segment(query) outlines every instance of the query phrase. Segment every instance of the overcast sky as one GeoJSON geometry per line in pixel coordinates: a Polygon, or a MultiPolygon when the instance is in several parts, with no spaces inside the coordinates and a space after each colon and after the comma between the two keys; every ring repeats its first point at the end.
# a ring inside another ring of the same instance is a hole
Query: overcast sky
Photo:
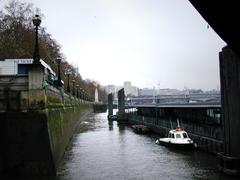
{"type": "Polygon", "coordinates": [[[205,90],[216,89],[219,85],[219,62],[218,53],[225,44],[217,34],[210,27],[208,28],[207,23],[193,7],[188,0],[21,0],[33,3],[35,7],[39,7],[45,16],[42,20],[42,26],[47,28],[47,32],[62,45],[62,51],[69,62],[78,66],[81,74],[84,79],[89,78],[97,81],[104,85],[112,84],[117,85],[123,85],[123,81],[131,81],[133,85],[141,88],[146,87],[150,88],[157,87],[159,83],[161,88],[201,88],[205,90]]]}

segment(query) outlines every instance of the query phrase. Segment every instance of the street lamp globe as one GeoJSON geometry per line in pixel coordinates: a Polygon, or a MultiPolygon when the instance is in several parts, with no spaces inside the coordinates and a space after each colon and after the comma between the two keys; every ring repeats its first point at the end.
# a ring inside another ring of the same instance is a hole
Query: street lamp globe
{"type": "Polygon", "coordinates": [[[35,27],[36,25],[36,27],[40,26],[41,22],[41,19],[39,15],[35,15],[32,20],[32,21],[35,27]]]}

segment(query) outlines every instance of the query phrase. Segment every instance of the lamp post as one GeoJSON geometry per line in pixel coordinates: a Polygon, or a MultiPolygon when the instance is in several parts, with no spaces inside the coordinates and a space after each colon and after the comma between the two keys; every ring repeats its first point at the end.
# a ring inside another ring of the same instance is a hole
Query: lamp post
{"type": "Polygon", "coordinates": [[[61,84],[61,76],[60,69],[61,59],[59,56],[56,60],[58,69],[58,78],[57,82],[58,86],[61,86],[62,82],[61,84]]]}
{"type": "Polygon", "coordinates": [[[36,64],[40,63],[39,47],[38,46],[38,30],[41,23],[41,19],[39,15],[35,15],[32,20],[33,23],[35,27],[35,47],[33,57],[33,63],[36,64]]]}
{"type": "Polygon", "coordinates": [[[83,88],[82,91],[82,99],[85,100],[86,100],[85,97],[85,92],[83,88]]]}
{"type": "Polygon", "coordinates": [[[78,84],[76,85],[77,91],[76,97],[79,98],[79,85],[78,84]]]}
{"type": "Polygon", "coordinates": [[[83,90],[84,89],[80,88],[80,99],[83,99],[83,90]]]}
{"type": "Polygon", "coordinates": [[[69,79],[71,72],[72,71],[68,70],[65,72],[65,75],[67,75],[67,92],[71,93],[70,92],[70,88],[69,79]]]}
{"type": "Polygon", "coordinates": [[[72,80],[73,86],[73,96],[75,96],[75,80],[74,79],[72,80]]]}

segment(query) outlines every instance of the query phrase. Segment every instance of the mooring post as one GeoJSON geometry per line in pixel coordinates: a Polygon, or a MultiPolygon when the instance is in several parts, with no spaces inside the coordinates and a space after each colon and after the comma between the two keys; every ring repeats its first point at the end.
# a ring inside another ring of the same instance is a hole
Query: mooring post
{"type": "Polygon", "coordinates": [[[113,95],[111,92],[108,96],[108,117],[111,115],[113,115],[113,95]]]}
{"type": "Polygon", "coordinates": [[[219,55],[220,63],[220,68],[221,90],[222,112],[222,121],[224,133],[224,152],[219,153],[219,166],[221,171],[228,174],[240,175],[240,141],[239,137],[240,129],[240,58],[232,51],[230,47],[226,46],[222,50],[219,55]]]}
{"type": "Polygon", "coordinates": [[[119,90],[118,93],[118,120],[123,120],[127,119],[125,117],[125,99],[124,88],[123,88],[119,90]]]}

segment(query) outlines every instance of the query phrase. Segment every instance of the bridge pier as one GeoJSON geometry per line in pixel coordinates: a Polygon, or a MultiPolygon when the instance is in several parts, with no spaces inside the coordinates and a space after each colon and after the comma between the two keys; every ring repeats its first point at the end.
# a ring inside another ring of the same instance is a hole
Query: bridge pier
{"type": "Polygon", "coordinates": [[[227,46],[222,49],[219,55],[220,59],[220,66],[221,88],[222,110],[222,116],[224,131],[224,152],[219,153],[219,166],[221,171],[227,174],[240,175],[240,141],[239,137],[240,133],[240,58],[227,46]]]}
{"type": "Polygon", "coordinates": [[[122,123],[128,120],[127,119],[125,112],[125,99],[124,88],[123,88],[119,90],[118,93],[118,122],[120,123],[122,123]]]}
{"type": "Polygon", "coordinates": [[[113,115],[113,95],[111,92],[108,96],[108,117],[112,115],[113,115]]]}

